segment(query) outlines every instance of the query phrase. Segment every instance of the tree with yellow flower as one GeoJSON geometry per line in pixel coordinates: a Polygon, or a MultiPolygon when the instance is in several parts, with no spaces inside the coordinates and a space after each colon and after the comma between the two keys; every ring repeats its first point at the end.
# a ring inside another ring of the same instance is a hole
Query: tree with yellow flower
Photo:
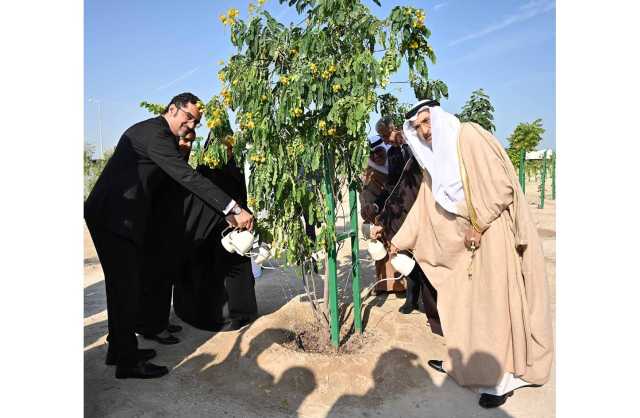
{"type": "MultiPolygon", "coordinates": [[[[267,213],[256,225],[261,238],[269,240],[276,255],[283,255],[288,263],[301,265],[303,277],[309,272],[311,254],[323,251],[335,256],[336,230],[333,203],[340,194],[342,185],[348,185],[354,193],[360,186],[359,175],[366,164],[368,153],[369,114],[379,107],[378,94],[382,94],[391,77],[404,61],[408,65],[411,84],[419,98],[430,85],[430,93],[442,94],[444,85],[428,79],[428,63],[435,63],[435,54],[428,40],[431,33],[424,23],[425,13],[420,9],[396,6],[386,19],[378,19],[361,1],[309,0],[278,0],[287,3],[306,18],[298,25],[283,25],[262,8],[255,9],[246,20],[240,18],[237,9],[231,9],[219,19],[230,28],[230,40],[237,50],[224,64],[220,78],[223,88],[216,105],[235,111],[240,130],[234,134],[239,164],[249,161],[252,168],[249,192],[254,213],[267,213]],[[306,224],[316,226],[317,240],[310,240],[305,231],[306,224]]],[[[215,122],[214,109],[208,110],[215,122]]],[[[332,339],[337,330],[331,325],[332,339]]]]}

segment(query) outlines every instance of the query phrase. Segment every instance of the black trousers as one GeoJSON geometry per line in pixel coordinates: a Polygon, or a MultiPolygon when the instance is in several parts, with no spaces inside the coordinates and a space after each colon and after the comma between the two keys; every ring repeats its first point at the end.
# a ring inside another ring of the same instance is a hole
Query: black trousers
{"type": "Polygon", "coordinates": [[[97,225],[86,222],[104,273],[107,299],[108,331],[109,352],[116,356],[116,365],[131,366],[137,362],[137,340],[135,331],[140,289],[139,266],[139,256],[137,246],[131,241],[97,225]]]}
{"type": "Polygon", "coordinates": [[[156,335],[167,329],[169,322],[173,282],[178,273],[179,265],[179,254],[177,250],[172,252],[155,248],[146,251],[142,257],[141,280],[141,290],[136,332],[145,335],[156,335]]]}
{"type": "Polygon", "coordinates": [[[411,286],[420,286],[414,297],[417,297],[418,293],[421,294],[426,316],[432,331],[437,334],[442,336],[443,335],[441,327],[440,320],[437,308],[437,292],[419,266],[416,266],[410,275],[408,282],[412,282],[411,286]]]}

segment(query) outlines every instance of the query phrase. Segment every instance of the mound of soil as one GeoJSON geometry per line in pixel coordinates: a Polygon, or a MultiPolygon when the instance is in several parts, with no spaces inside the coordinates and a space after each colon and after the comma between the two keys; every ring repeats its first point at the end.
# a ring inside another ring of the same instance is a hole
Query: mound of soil
{"type": "Polygon", "coordinates": [[[297,323],[291,326],[284,334],[284,341],[280,343],[283,347],[294,351],[308,353],[317,353],[331,355],[358,354],[362,352],[375,341],[376,337],[375,329],[366,331],[361,334],[346,330],[341,336],[339,348],[337,348],[332,345],[328,331],[314,322],[307,322],[305,323],[297,323]]]}

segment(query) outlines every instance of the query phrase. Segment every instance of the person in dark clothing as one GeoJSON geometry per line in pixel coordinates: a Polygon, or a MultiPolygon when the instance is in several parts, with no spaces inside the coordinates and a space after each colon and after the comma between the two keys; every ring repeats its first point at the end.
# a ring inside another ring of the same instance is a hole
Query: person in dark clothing
{"type": "MultiPolygon", "coordinates": [[[[423,175],[419,165],[414,158],[410,157],[401,173],[400,179],[390,194],[376,219],[376,225],[371,230],[371,236],[378,238],[391,239],[403,223],[416,198],[423,175]]],[[[412,303],[411,309],[402,313],[409,313],[417,308],[418,297],[421,293],[426,316],[432,331],[437,334],[442,336],[442,330],[437,309],[437,292],[428,279],[417,262],[409,277],[407,291],[407,303],[412,303]]]]}
{"type": "Polygon", "coordinates": [[[253,229],[253,216],[243,209],[224,192],[190,167],[184,160],[178,148],[178,138],[195,129],[199,123],[201,115],[197,97],[188,92],[172,98],[163,115],[137,123],[125,131],[84,205],[84,216],[104,272],[107,298],[108,325],[109,329],[107,363],[116,365],[116,378],[156,378],[168,373],[168,368],[147,362],[156,354],[151,350],[139,350],[135,333],[141,282],[140,277],[142,251],[155,195],[166,187],[168,180],[172,179],[184,188],[195,194],[215,210],[219,221],[225,220],[235,226],[253,229]]]}
{"type": "MultiPolygon", "coordinates": [[[[192,244],[187,246],[190,250],[174,288],[174,311],[183,321],[197,328],[211,331],[232,330],[238,329],[254,320],[257,315],[257,305],[255,291],[255,279],[252,271],[250,258],[226,251],[220,242],[222,233],[226,227],[222,225],[213,226],[207,221],[209,209],[195,196],[189,196],[185,202],[185,210],[188,215],[188,239],[192,244]]],[[[237,166],[231,153],[231,146],[227,145],[228,163],[220,168],[213,169],[205,165],[198,165],[197,171],[222,189],[247,210],[247,195],[243,170],[237,166]]],[[[215,139],[212,130],[204,146],[205,150],[215,139]]]]}
{"type": "MultiPolygon", "coordinates": [[[[183,188],[176,182],[170,179],[168,185],[153,198],[157,200],[152,206],[151,225],[147,230],[146,243],[142,252],[142,269],[141,274],[142,286],[136,332],[146,339],[154,340],[161,344],[175,344],[181,341],[171,334],[182,330],[181,326],[169,323],[173,283],[179,273],[181,262],[184,258],[183,253],[183,237],[185,233],[186,223],[183,211],[184,200],[188,194],[187,190],[183,188]]],[[[195,138],[195,133],[191,131],[179,139],[178,145],[185,161],[188,161],[192,142],[195,138]]]]}
{"type": "MultiPolygon", "coordinates": [[[[410,148],[404,142],[400,131],[397,131],[391,118],[384,117],[376,123],[376,129],[380,137],[389,148],[386,151],[388,170],[387,181],[387,189],[378,198],[376,202],[376,214],[380,211],[394,186],[398,183],[404,168],[411,156],[410,148]]],[[[419,267],[413,270],[406,278],[406,297],[405,302],[399,309],[400,313],[407,314],[419,308],[419,301],[425,277],[419,267]]]]}

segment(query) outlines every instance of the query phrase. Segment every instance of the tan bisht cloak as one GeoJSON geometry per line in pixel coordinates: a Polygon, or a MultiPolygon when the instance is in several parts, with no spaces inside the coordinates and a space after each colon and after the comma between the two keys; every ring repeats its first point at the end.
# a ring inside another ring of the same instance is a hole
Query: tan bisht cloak
{"type": "Polygon", "coordinates": [[[444,366],[447,371],[460,385],[491,387],[497,385],[505,373],[511,373],[532,384],[545,384],[549,378],[553,355],[553,340],[548,290],[542,246],[525,198],[519,186],[515,170],[502,146],[492,135],[476,124],[462,122],[459,141],[459,154],[465,196],[470,202],[459,202],[459,216],[447,212],[435,202],[431,189],[431,176],[423,170],[422,182],[415,202],[392,241],[397,248],[413,250],[416,259],[438,293],[437,306],[448,351],[444,366]],[[467,203],[471,204],[476,217],[475,224],[483,233],[480,246],[472,260],[471,253],[464,245],[465,230],[471,226],[467,203]]]}

